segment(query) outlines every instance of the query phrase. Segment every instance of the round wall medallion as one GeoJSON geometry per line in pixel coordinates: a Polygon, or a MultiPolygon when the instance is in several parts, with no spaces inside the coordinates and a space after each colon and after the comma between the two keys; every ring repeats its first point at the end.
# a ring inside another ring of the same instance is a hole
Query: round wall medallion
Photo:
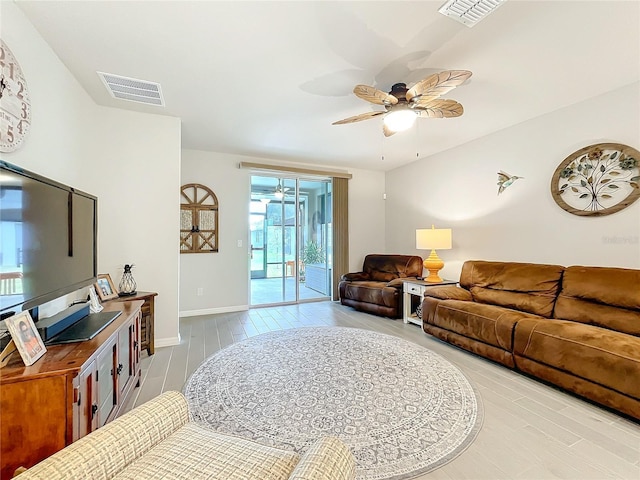
{"type": "Polygon", "coordinates": [[[25,77],[18,62],[4,41],[0,39],[0,152],[12,152],[20,147],[28,133],[31,122],[31,105],[25,77]]]}
{"type": "Polygon", "coordinates": [[[600,216],[612,214],[629,206],[640,197],[640,152],[632,147],[616,143],[601,143],[585,147],[569,155],[556,169],[551,181],[551,193],[556,203],[567,212],[581,216],[600,216]]]}

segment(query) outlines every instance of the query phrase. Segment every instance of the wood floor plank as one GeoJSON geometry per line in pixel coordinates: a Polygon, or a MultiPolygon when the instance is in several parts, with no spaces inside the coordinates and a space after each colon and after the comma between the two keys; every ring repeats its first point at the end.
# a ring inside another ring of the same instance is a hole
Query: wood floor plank
{"type": "Polygon", "coordinates": [[[141,404],[168,389],[181,389],[191,371],[204,359],[232,343],[269,331],[316,326],[335,326],[368,330],[399,337],[431,350],[453,363],[464,373],[480,395],[484,414],[483,426],[475,442],[455,459],[432,472],[420,476],[415,480],[512,480],[572,479],[603,480],[640,480],[640,425],[580,399],[434,338],[424,333],[419,326],[356,311],[333,302],[315,302],[306,304],[258,308],[247,311],[185,318],[180,321],[180,332],[184,343],[178,346],[157,348],[154,356],[142,358],[143,379],[133,398],[132,406],[141,404]]]}

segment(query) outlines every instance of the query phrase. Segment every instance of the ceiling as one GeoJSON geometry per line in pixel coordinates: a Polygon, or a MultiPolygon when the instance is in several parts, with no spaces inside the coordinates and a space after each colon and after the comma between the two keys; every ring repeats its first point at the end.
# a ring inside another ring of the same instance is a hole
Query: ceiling
{"type": "Polygon", "coordinates": [[[640,1],[533,1],[509,0],[471,29],[437,12],[443,1],[316,1],[38,1],[16,0],[20,8],[97,104],[182,118],[182,148],[246,155],[253,157],[352,168],[388,170],[434,154],[541,115],[640,80],[640,1]],[[453,68],[473,71],[470,81],[445,95],[465,106],[464,116],[447,119],[420,118],[412,129],[385,139],[380,116],[360,123],[332,126],[333,121],[381,108],[367,103],[351,93],[355,84],[368,84],[388,92],[393,83],[404,82],[410,85],[432,73],[453,68]],[[95,71],[99,71],[160,83],[167,107],[141,105],[111,98],[95,71]]]}

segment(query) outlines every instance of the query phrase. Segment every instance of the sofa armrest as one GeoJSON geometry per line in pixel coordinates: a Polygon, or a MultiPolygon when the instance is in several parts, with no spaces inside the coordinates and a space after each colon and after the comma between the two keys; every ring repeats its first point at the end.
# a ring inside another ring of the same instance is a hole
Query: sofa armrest
{"type": "Polygon", "coordinates": [[[370,277],[367,273],[363,272],[355,272],[353,273],[348,273],[344,274],[341,276],[341,280],[346,281],[361,281],[370,280],[370,277]]]}
{"type": "Polygon", "coordinates": [[[431,297],[446,300],[450,299],[453,300],[469,301],[473,301],[473,298],[471,292],[461,287],[455,286],[442,286],[438,287],[433,287],[425,289],[424,297],[431,297]]]}
{"type": "Polygon", "coordinates": [[[290,475],[289,480],[351,480],[355,478],[355,460],[350,450],[342,441],[335,437],[323,437],[315,442],[302,456],[300,460],[290,475]]]}
{"type": "Polygon", "coordinates": [[[404,281],[415,279],[415,277],[404,277],[400,278],[397,278],[392,280],[388,282],[386,286],[401,289],[403,288],[404,281]]]}
{"type": "Polygon", "coordinates": [[[106,480],[115,476],[133,461],[146,453],[155,445],[162,441],[189,421],[189,416],[186,399],[180,392],[166,392],[109,423],[68,446],[19,475],[20,480],[36,479],[49,480],[79,479],[106,480]]]}

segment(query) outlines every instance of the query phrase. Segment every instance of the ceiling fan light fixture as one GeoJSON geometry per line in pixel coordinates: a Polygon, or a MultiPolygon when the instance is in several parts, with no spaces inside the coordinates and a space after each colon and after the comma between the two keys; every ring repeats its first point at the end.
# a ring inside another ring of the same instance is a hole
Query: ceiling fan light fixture
{"type": "Polygon", "coordinates": [[[416,112],[407,108],[405,109],[396,109],[386,114],[383,121],[386,127],[393,132],[399,132],[404,131],[412,127],[417,117],[416,112]]]}
{"type": "Polygon", "coordinates": [[[284,191],[282,187],[281,182],[282,181],[278,180],[278,184],[275,189],[273,193],[276,199],[282,199],[284,196],[284,191]]]}

